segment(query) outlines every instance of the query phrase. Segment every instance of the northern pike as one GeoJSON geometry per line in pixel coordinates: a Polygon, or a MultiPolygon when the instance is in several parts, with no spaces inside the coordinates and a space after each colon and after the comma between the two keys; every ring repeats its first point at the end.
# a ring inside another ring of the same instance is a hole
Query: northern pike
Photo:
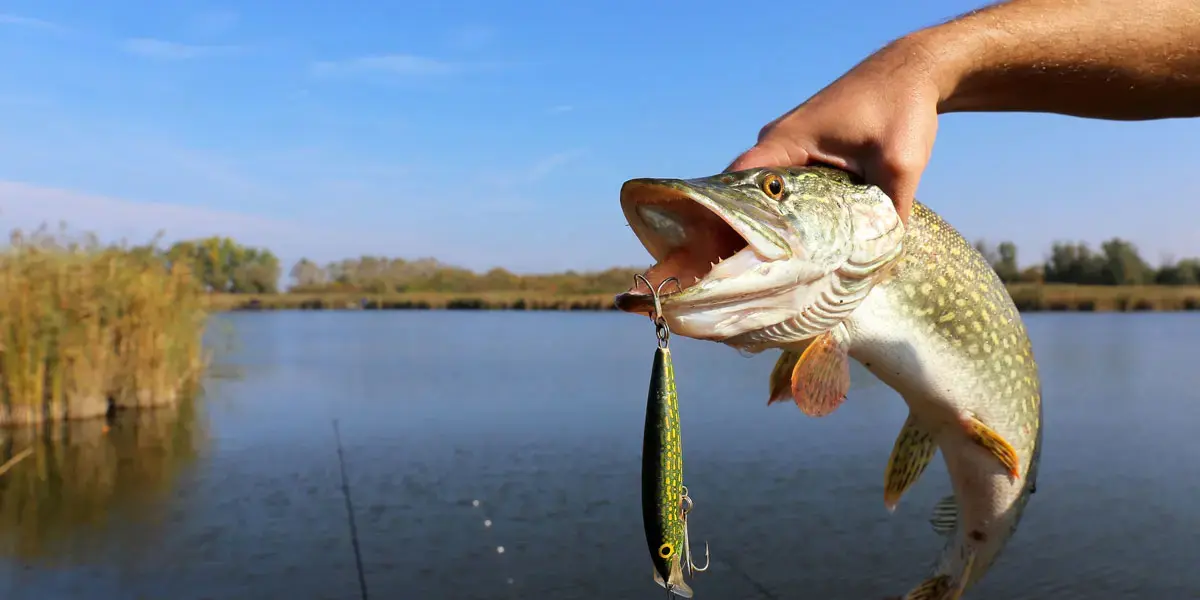
{"type": "MultiPolygon", "coordinates": [[[[810,417],[828,415],[844,401],[849,388],[849,358],[854,359],[900,395],[909,409],[884,470],[883,501],[891,512],[940,449],[954,492],[935,505],[930,522],[947,539],[932,571],[904,597],[910,600],[956,600],[985,574],[1014,533],[1036,483],[1041,444],[1041,385],[1028,334],[1012,299],[990,265],[956,230],[923,203],[915,202],[907,227],[899,218],[890,199],[880,189],[843,170],[820,166],[779,169],[758,168],[691,179],[638,178],[622,184],[620,205],[634,233],[656,262],[644,275],[652,285],[675,276],[683,289],[660,296],[662,314],[674,334],[721,343],[753,354],[775,348],[783,350],[770,376],[768,404],[791,398],[810,417]]],[[[635,286],[614,299],[619,310],[648,313],[652,297],[635,286]]]]}
{"type": "Polygon", "coordinates": [[[667,341],[670,332],[659,321],[658,326],[659,344],[653,357],[644,428],[642,460],[642,506],[644,530],[654,569],[653,580],[671,593],[686,598],[693,597],[693,590],[684,580],[684,569],[704,571],[707,567],[697,569],[692,563],[687,536],[686,516],[692,504],[683,484],[683,466],[677,391],[671,353],[667,341]]]}

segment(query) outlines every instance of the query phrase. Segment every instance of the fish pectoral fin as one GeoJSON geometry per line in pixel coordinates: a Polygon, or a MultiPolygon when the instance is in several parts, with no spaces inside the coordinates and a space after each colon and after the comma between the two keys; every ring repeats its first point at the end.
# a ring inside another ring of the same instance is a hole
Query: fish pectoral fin
{"type": "Polygon", "coordinates": [[[848,344],[845,339],[843,327],[840,323],[829,331],[816,337],[797,360],[791,376],[791,391],[794,400],[801,411],[810,416],[819,417],[829,415],[844,401],[850,385],[848,344]]]}
{"type": "Polygon", "coordinates": [[[909,415],[897,436],[885,471],[885,505],[889,511],[893,511],[901,496],[919,479],[937,451],[937,447],[933,436],[919,425],[915,417],[910,411],[909,415]]]}
{"type": "Polygon", "coordinates": [[[1010,443],[994,430],[972,415],[963,419],[963,425],[968,436],[977,444],[993,454],[1008,471],[1012,477],[1020,477],[1019,459],[1016,451],[1010,443]]]}
{"type": "Polygon", "coordinates": [[[936,533],[943,536],[950,535],[954,530],[957,524],[958,518],[958,508],[955,496],[952,494],[941,499],[934,507],[931,514],[930,521],[933,528],[936,533]]]}
{"type": "Polygon", "coordinates": [[[774,366],[770,376],[768,405],[791,398],[791,385],[792,375],[796,364],[801,356],[802,350],[784,349],[774,366]]]}

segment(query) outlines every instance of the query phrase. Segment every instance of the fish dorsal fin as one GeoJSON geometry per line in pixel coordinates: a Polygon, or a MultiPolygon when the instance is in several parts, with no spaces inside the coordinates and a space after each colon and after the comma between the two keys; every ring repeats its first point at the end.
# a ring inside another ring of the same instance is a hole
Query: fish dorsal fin
{"type": "Polygon", "coordinates": [[[803,352],[795,364],[791,379],[791,390],[793,398],[799,408],[807,415],[815,417],[828,416],[844,401],[850,385],[848,343],[843,325],[839,324],[815,338],[803,352]]]}
{"type": "Polygon", "coordinates": [[[940,535],[944,536],[948,535],[954,530],[957,525],[958,517],[958,508],[955,497],[951,494],[946,496],[936,503],[931,514],[930,522],[935,532],[940,535]]]}
{"type": "Polygon", "coordinates": [[[919,479],[937,451],[937,447],[933,436],[919,425],[911,410],[897,437],[891,454],[889,458],[885,474],[885,505],[889,511],[893,511],[901,496],[919,479]]]}
{"type": "Polygon", "coordinates": [[[774,366],[770,376],[768,405],[787,399],[792,398],[791,387],[792,374],[803,350],[785,348],[774,366]]]}
{"type": "Polygon", "coordinates": [[[977,444],[991,453],[1005,468],[1012,477],[1019,477],[1019,459],[1016,451],[1011,444],[993,429],[974,416],[968,416],[963,419],[963,426],[968,436],[977,444]]]}

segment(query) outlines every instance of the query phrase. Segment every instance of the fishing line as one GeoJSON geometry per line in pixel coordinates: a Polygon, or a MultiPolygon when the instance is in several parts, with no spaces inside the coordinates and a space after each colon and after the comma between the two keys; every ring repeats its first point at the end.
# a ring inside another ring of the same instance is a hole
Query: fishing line
{"type": "Polygon", "coordinates": [[[368,600],[368,594],[364,571],[362,563],[360,546],[354,514],[346,472],[339,427],[337,419],[333,419],[333,427],[337,448],[337,452],[340,470],[342,490],[346,506],[352,546],[354,552],[357,572],[362,600],[368,600]]]}
{"type": "Polygon", "coordinates": [[[773,593],[763,585],[751,577],[733,562],[727,558],[719,562],[723,562],[730,567],[732,571],[740,576],[749,584],[753,587],[763,596],[771,600],[778,600],[779,597],[773,593]]]}

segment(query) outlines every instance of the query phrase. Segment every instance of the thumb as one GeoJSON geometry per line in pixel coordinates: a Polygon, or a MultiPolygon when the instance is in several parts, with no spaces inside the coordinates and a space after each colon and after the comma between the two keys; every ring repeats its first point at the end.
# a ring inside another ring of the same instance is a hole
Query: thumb
{"type": "Polygon", "coordinates": [[[763,141],[739,155],[723,172],[729,172],[760,167],[772,167],[797,166],[805,164],[809,158],[808,153],[798,148],[794,148],[790,153],[786,147],[771,141],[763,141]]]}

